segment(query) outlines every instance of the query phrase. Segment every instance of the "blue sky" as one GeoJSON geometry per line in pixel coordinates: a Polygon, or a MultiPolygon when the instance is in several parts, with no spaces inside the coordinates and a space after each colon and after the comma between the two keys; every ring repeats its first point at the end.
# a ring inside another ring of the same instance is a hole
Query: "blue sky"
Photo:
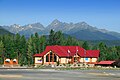
{"type": "Polygon", "coordinates": [[[75,22],[80,22],[84,21],[93,26],[95,26],[99,28],[103,28],[108,30],[120,32],[120,0],[0,0],[0,25],[7,25],[18,24],[23,25],[31,23],[39,22],[45,26],[46,26],[51,23],[54,19],[57,19],[63,22],[72,22],[77,23],[75,22]]]}

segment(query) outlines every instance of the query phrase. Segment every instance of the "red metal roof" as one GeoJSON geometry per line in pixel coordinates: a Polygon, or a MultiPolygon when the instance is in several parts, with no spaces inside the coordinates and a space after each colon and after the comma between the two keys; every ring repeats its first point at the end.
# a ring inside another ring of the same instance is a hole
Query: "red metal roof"
{"type": "Polygon", "coordinates": [[[57,46],[47,46],[44,52],[43,52],[39,54],[35,54],[34,56],[42,56],[46,54],[47,52],[52,51],[55,53],[57,53],[55,54],[61,57],[65,57],[73,56],[76,54],[77,54],[82,57],[98,57],[99,55],[99,50],[86,50],[83,48],[79,46],[59,46],[55,45],[57,46]]]}
{"type": "Polygon", "coordinates": [[[97,50],[87,50],[86,57],[99,57],[99,52],[101,51],[97,50]]]}
{"type": "Polygon", "coordinates": [[[114,63],[116,61],[101,61],[97,63],[97,64],[101,65],[105,65],[105,64],[109,65],[114,63]]]}
{"type": "Polygon", "coordinates": [[[41,56],[42,58],[43,54],[41,52],[40,54],[36,54],[33,56],[40,57],[41,56]]]}

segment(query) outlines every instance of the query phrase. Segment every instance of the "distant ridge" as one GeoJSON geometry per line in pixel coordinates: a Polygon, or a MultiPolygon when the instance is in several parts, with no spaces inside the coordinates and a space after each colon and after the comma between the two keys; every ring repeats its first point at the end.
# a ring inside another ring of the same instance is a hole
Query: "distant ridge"
{"type": "Polygon", "coordinates": [[[0,26],[0,35],[8,34],[13,35],[14,35],[14,34],[6,30],[0,26]]]}
{"type": "Polygon", "coordinates": [[[29,24],[27,25],[21,26],[16,24],[9,26],[1,26],[3,27],[9,31],[15,34],[18,33],[22,34],[20,35],[26,35],[24,36],[29,37],[30,35],[35,33],[36,32],[40,34],[38,35],[48,35],[50,30],[53,29],[55,31],[59,31],[59,30],[63,32],[63,33],[74,37],[80,40],[120,40],[120,33],[115,32],[106,30],[104,29],[99,29],[95,27],[91,26],[85,22],[72,23],[72,22],[70,23],[62,22],[56,19],[52,21],[51,24],[50,24],[46,27],[45,27],[40,23],[29,24]]]}

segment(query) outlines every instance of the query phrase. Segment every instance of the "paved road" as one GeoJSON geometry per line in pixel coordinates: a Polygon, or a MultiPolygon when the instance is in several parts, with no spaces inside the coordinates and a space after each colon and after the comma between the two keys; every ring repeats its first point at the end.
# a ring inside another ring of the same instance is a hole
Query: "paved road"
{"type": "Polygon", "coordinates": [[[42,69],[11,69],[13,70],[9,69],[0,69],[0,80],[120,80],[120,70],[58,70],[42,69]]]}

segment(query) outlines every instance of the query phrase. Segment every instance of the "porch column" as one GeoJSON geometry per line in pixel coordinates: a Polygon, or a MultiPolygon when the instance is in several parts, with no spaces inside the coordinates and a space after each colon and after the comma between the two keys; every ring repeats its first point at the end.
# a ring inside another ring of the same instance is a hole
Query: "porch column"
{"type": "Polygon", "coordinates": [[[74,57],[72,57],[71,63],[74,63],[74,57]]]}
{"type": "Polygon", "coordinates": [[[90,58],[90,63],[92,63],[92,58],[90,58]]]}
{"type": "Polygon", "coordinates": [[[77,61],[80,62],[80,57],[79,58],[78,56],[77,61]]]}
{"type": "Polygon", "coordinates": [[[48,59],[49,61],[49,65],[50,63],[50,53],[47,55],[49,55],[48,59]]]}
{"type": "Polygon", "coordinates": [[[42,64],[44,64],[44,55],[42,58],[42,64]]]}
{"type": "Polygon", "coordinates": [[[54,64],[54,53],[52,53],[52,64],[54,64]]]}

